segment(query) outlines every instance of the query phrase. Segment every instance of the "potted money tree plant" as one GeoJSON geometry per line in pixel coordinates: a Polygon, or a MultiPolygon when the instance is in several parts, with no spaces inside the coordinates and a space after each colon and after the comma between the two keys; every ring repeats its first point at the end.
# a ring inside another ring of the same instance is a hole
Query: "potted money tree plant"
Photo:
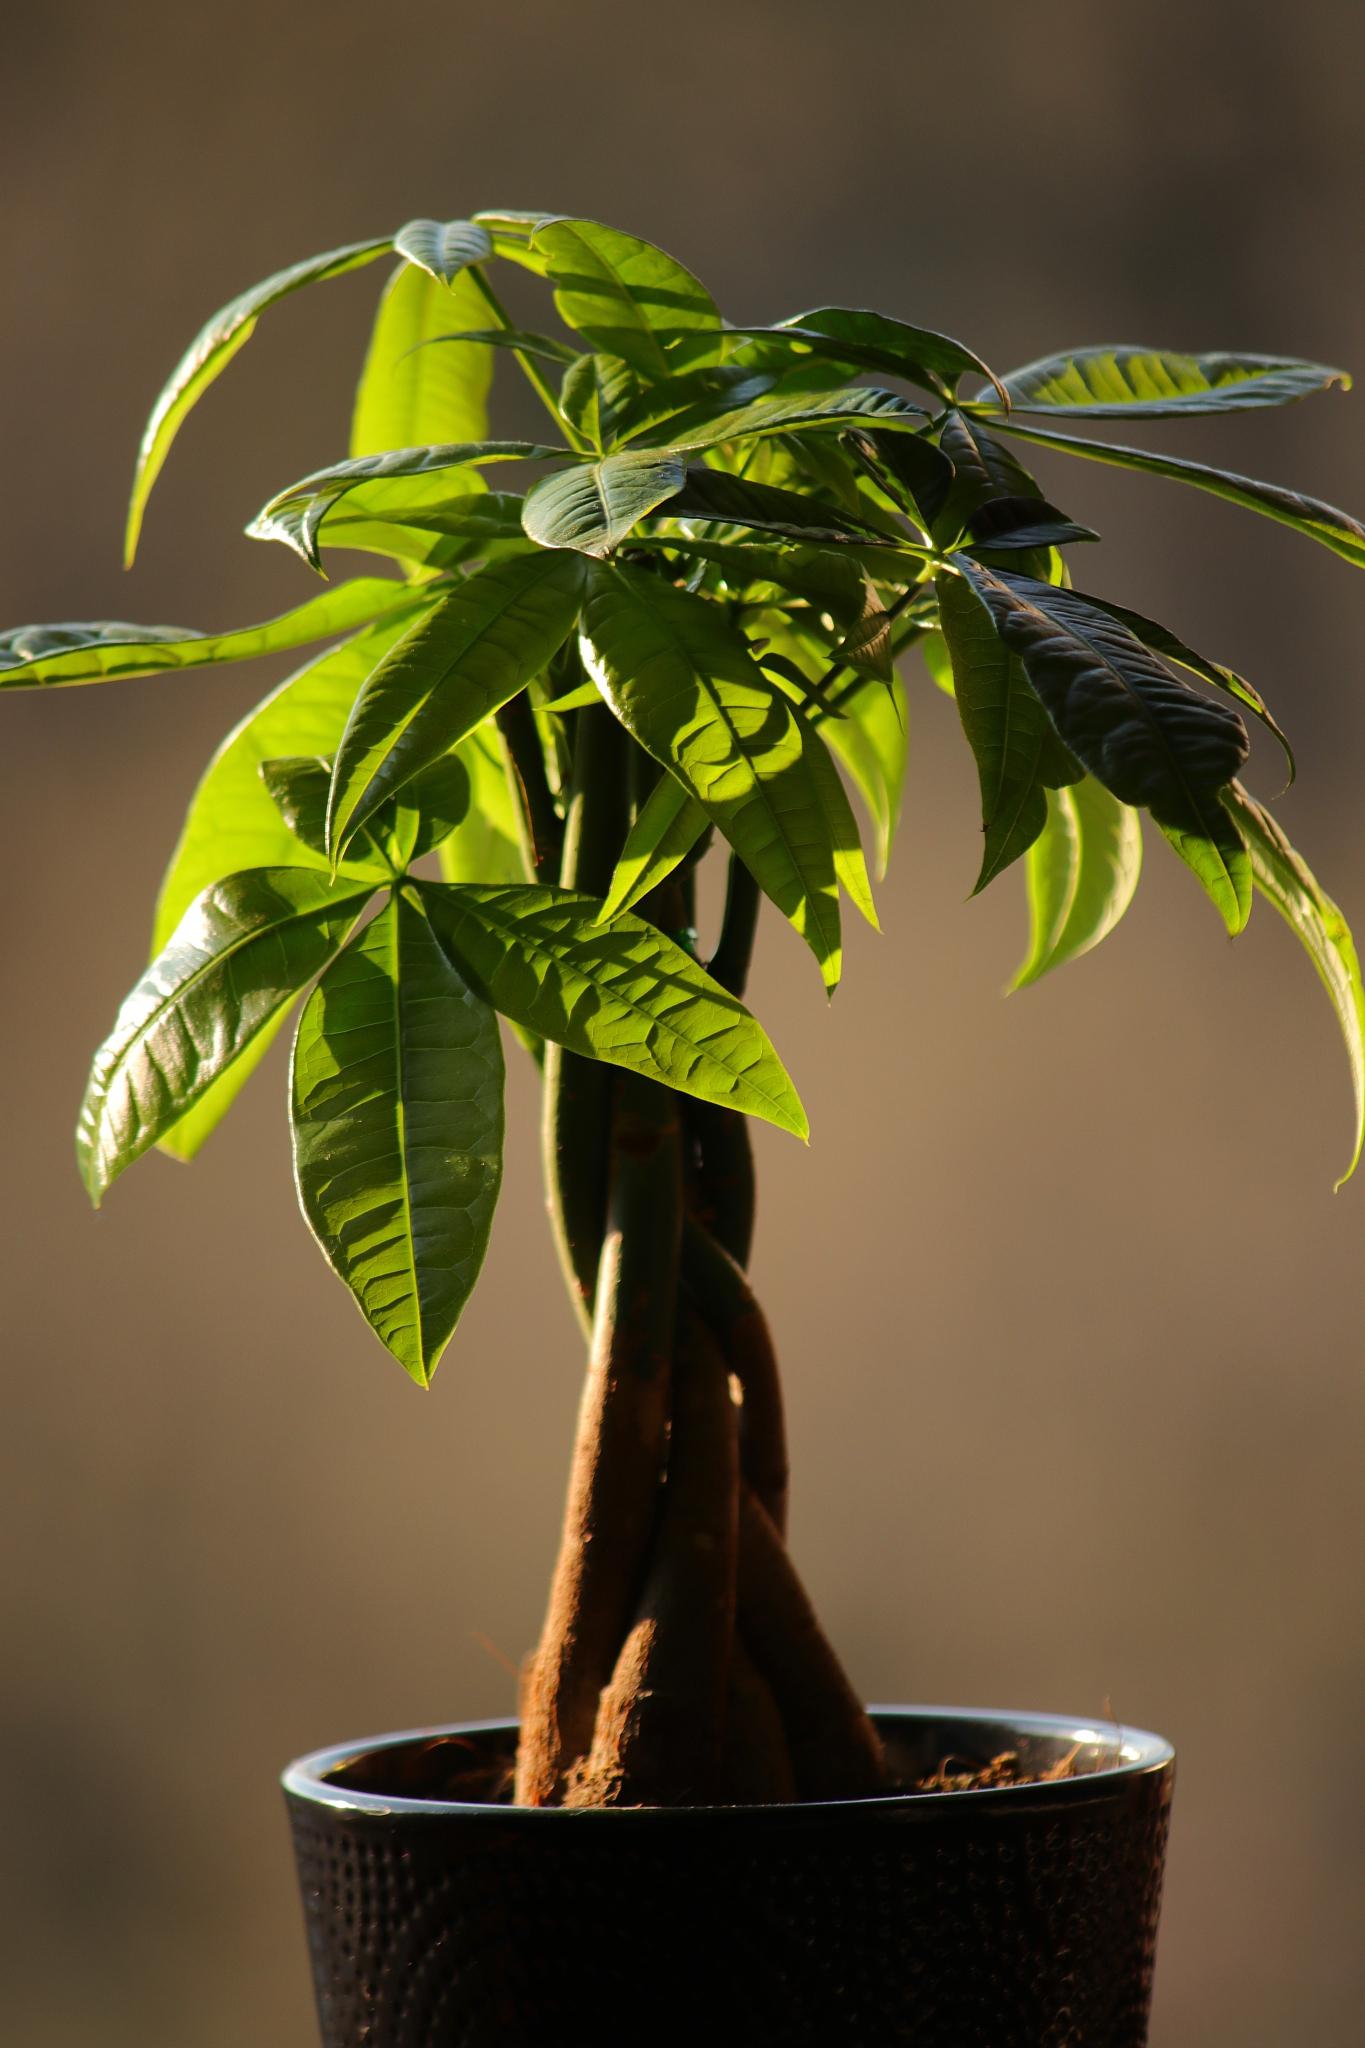
{"type": "Polygon", "coordinates": [[[136,466],[127,555],[176,430],[270,305],[292,291],[394,257],[361,376],[346,455],[274,496],[247,530],[292,549],[309,573],[349,550],[378,556],[383,573],[338,577],[281,619],[218,635],[106,622],[17,629],[0,639],[5,688],[75,685],[324,645],[227,736],[197,788],[157,906],[151,962],[96,1057],[78,1128],[80,1168],[94,1200],[151,1147],[189,1159],[291,1017],[289,1105],[299,1200],[317,1243],[387,1351],[425,1388],[477,1281],[499,1194],[504,1023],[542,1079],[548,1208],[588,1359],[561,1546],[542,1636],[524,1671],[520,1726],[455,1726],[319,1753],[287,1774],[325,2040],[393,2046],[577,2039],[631,2010],[642,2038],[739,2040],[1139,2044],[1143,2042],[1172,1759],[1159,1738],[1032,1717],[865,1711],[814,1616],[784,1543],[787,1468],[777,1363],[747,1269],[755,1214],[749,1118],[807,1137],[799,1094],[743,993],[763,898],[794,925],[833,992],[843,905],[876,924],[872,880],[891,854],[906,767],[906,684],[951,693],[981,781],[980,888],[1019,862],[1032,920],[1023,984],[1092,949],[1121,919],[1139,880],[1142,815],[1239,933],[1259,892],[1292,924],[1330,994],[1350,1053],[1361,1152],[1362,977],[1343,917],[1241,777],[1251,718],[1293,759],[1258,690],[1161,624],[1075,586],[1075,551],[1096,538],[1034,482],[1034,450],[1166,477],[1262,514],[1365,566],[1365,527],[1322,502],[1201,463],[1076,434],[1076,422],[1168,419],[1277,405],[1349,380],[1304,360],[1113,346],[1075,349],[1002,376],[956,340],[879,313],[825,306],[766,327],[729,325],[695,275],[648,242],[585,219],[493,211],[446,224],[426,220],[293,266],[230,303],[192,343],[155,407],[136,466]],[[490,439],[487,400],[499,361],[544,405],[543,439],[490,439]],[[540,282],[545,314],[512,317],[497,286],[509,265],[540,282]],[[698,869],[724,868],[723,912],[698,916],[698,869]]]}

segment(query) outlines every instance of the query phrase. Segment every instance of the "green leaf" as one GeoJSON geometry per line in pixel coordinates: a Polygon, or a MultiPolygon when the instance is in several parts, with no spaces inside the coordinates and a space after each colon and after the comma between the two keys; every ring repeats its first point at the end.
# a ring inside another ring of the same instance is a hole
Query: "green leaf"
{"type": "Polygon", "coordinates": [[[1333,1004],[1347,1051],[1354,1093],[1355,1115],[1352,1153],[1338,1188],[1354,1173],[1365,1143],[1365,998],[1358,955],[1347,922],[1272,817],[1235,781],[1222,797],[1248,849],[1255,885],[1287,922],[1307,952],[1333,1004]]]}
{"type": "Polygon", "coordinates": [[[838,881],[865,921],[875,930],[881,930],[856,820],[840,776],[822,737],[811,721],[798,712],[804,744],[804,757],[820,799],[833,851],[834,868],[838,881]]]}
{"type": "Polygon", "coordinates": [[[625,1067],[674,1089],[762,1118],[803,1138],[808,1134],[806,1117],[787,1074],[759,1023],[684,951],[655,928],[626,913],[609,924],[599,923],[600,902],[583,894],[528,885],[454,888],[428,884],[421,890],[432,925],[459,970],[501,1013],[524,1029],[583,1055],[625,1067]]]}
{"type": "Polygon", "coordinates": [[[942,513],[956,477],[955,467],[945,452],[921,434],[863,432],[851,429],[845,438],[891,502],[906,511],[925,532],[930,531],[942,513]]]}
{"type": "Polygon", "coordinates": [[[1275,738],[1285,754],[1291,784],[1297,770],[1290,742],[1259,692],[1237,672],[1196,652],[1167,627],[1113,601],[1077,591],[1080,601],[1109,615],[1155,653],[1211,683],[1247,707],[1275,738]]]}
{"type": "Polygon", "coordinates": [[[699,466],[688,466],[684,488],[668,509],[669,518],[710,521],[761,531],[815,545],[897,545],[904,537],[899,533],[844,512],[813,497],[699,466]]]}
{"type": "Polygon", "coordinates": [[[908,713],[902,682],[894,673],[890,687],[872,679],[839,704],[839,717],[817,720],[817,731],[843,762],[865,803],[874,828],[878,877],[885,876],[899,820],[907,765],[908,713]]]}
{"type": "MultiPolygon", "coordinates": [[[[284,756],[262,761],[257,772],[288,831],[323,865],[327,865],[325,845],[326,810],[331,778],[330,762],[318,756],[284,756]]],[[[373,842],[368,839],[357,844],[351,865],[374,873],[376,880],[387,880],[392,872],[389,863],[380,856],[373,842]]]]}
{"type": "Polygon", "coordinates": [[[847,554],[811,546],[772,546],[750,542],[719,542],[678,535],[635,536],[631,547],[651,546],[671,550],[687,560],[713,564],[721,570],[724,584],[732,594],[753,593],[750,603],[759,604],[765,592],[794,594],[847,630],[865,616],[867,583],[857,562],[847,554]]]}
{"type": "Polygon", "coordinates": [[[622,453],[558,472],[541,479],[526,496],[522,522],[527,534],[542,547],[573,549],[592,557],[604,556],[618,545],[640,519],[679,493],[686,478],[686,466],[682,456],[622,453]]]}
{"type": "MultiPolygon", "coordinates": [[[[492,360],[485,350],[469,345],[431,349],[418,346],[439,332],[451,317],[478,319],[483,303],[470,279],[457,277],[453,290],[406,263],[392,274],[381,299],[355,401],[349,451],[352,459],[420,445],[478,442],[487,434],[487,400],[492,378],[492,360]]],[[[483,480],[473,471],[470,481],[478,486],[483,480]]]]}
{"type": "Polygon", "coordinates": [[[110,1036],[96,1055],[78,1123],[77,1152],[83,1179],[96,1205],[115,1179],[182,1117],[266,1025],[331,958],[366,905],[373,885],[332,887],[326,876],[303,868],[255,869],[215,884],[195,901],[167,945],[125,1001],[110,1036]]]}
{"type": "Polygon", "coordinates": [[[994,382],[994,374],[976,354],[954,339],[873,311],[827,306],[799,314],[773,328],[734,330],[778,342],[790,339],[793,344],[838,362],[901,377],[938,393],[952,390],[963,375],[976,371],[994,382]]]}
{"type": "Polygon", "coordinates": [[[478,327],[447,331],[430,336],[418,345],[425,348],[449,344],[468,344],[509,350],[563,366],[594,358],[580,358],[572,346],[540,333],[523,329],[478,327]]]}
{"type": "Polygon", "coordinates": [[[876,426],[912,431],[927,418],[924,410],[895,392],[874,387],[850,387],[831,392],[802,396],[764,398],[716,416],[703,408],[666,423],[666,430],[652,445],[682,450],[704,450],[733,441],[823,427],[876,426]]]}
{"type": "Polygon", "coordinates": [[[1211,831],[1195,833],[1157,821],[1162,832],[1178,856],[1192,871],[1218,911],[1230,935],[1237,936],[1245,927],[1252,906],[1252,874],[1249,856],[1227,812],[1211,821],[1211,831]]]}
{"type": "Polygon", "coordinates": [[[1053,548],[1076,542],[1094,542],[1101,538],[1097,532],[1073,521],[1038,497],[994,499],[979,507],[967,520],[971,546],[978,551],[985,549],[1018,551],[1053,548]]]}
{"type": "Polygon", "coordinates": [[[1314,498],[1274,485],[1199,463],[1111,443],[1091,442],[1047,429],[1010,422],[997,423],[1014,437],[1079,457],[1182,482],[1267,517],[1319,542],[1356,567],[1365,567],[1365,525],[1347,513],[1314,498]]]}
{"type": "MultiPolygon", "coordinates": [[[[1165,417],[1267,407],[1287,403],[1335,385],[1348,390],[1352,379],[1343,371],[1299,359],[1240,353],[1186,354],[1131,345],[1094,346],[1049,356],[1009,373],[1003,380],[1009,406],[1021,411],[1096,418],[1134,416],[1165,417]]],[[[985,390],[977,396],[988,403],[992,394],[985,390]]]]}
{"type": "Polygon", "coordinates": [[[406,224],[392,239],[395,251],[441,286],[452,287],[466,267],[488,260],[494,253],[493,241],[486,227],[476,222],[459,220],[443,223],[426,219],[416,219],[406,224]]]}
{"type": "Polygon", "coordinates": [[[587,336],[595,348],[621,358],[650,377],[663,376],[687,349],[694,333],[706,337],[720,330],[720,315],[706,290],[687,269],[654,245],[594,221],[568,218],[546,221],[536,228],[531,242],[555,288],[555,309],[567,326],[587,336]],[[674,336],[667,345],[659,339],[660,328],[674,336]]]}
{"type": "Polygon", "coordinates": [[[298,288],[352,271],[386,253],[392,245],[388,236],[376,240],[346,246],[290,266],[247,290],[216,313],[195,338],[176,367],[153,408],[140,445],[128,513],[125,542],[125,566],[133,565],[147,499],[182,423],[201,396],[250,337],[260,313],[298,288]]]}
{"type": "Polygon", "coordinates": [[[470,801],[468,811],[451,836],[440,842],[438,851],[441,874],[447,882],[474,881],[488,883],[520,880],[524,876],[518,818],[500,735],[492,722],[475,729],[461,744],[456,753],[470,780],[470,801]]]}
{"type": "MultiPolygon", "coordinates": [[[[360,486],[323,520],[316,537],[319,546],[380,552],[407,563],[449,568],[471,555],[485,559],[524,542],[521,495],[476,488],[451,495],[448,481],[438,476],[423,480],[397,480],[360,486]]],[[[481,486],[481,479],[471,474],[469,482],[481,486]]]]}
{"type": "Polygon", "coordinates": [[[397,893],[328,969],[305,1006],[295,1043],[291,1087],[295,1173],[302,1209],[325,1256],[385,1346],[420,1385],[427,1385],[478,1278],[488,1241],[501,1178],[503,1129],[503,1061],[495,1017],[460,976],[410,891],[397,893]]]}
{"type": "Polygon", "coordinates": [[[953,464],[954,481],[931,516],[933,536],[942,545],[949,545],[981,507],[997,499],[1042,498],[1039,487],[1008,447],[995,440],[977,421],[959,412],[950,412],[943,424],[939,439],[940,452],[953,464]]]}
{"type": "Polygon", "coordinates": [[[207,635],[176,627],[138,626],[120,622],[83,622],[14,629],[0,636],[0,690],[72,686],[251,659],[339,635],[371,621],[412,616],[429,599],[409,587],[387,579],[368,578],[347,582],[268,622],[218,635],[207,635]]]}
{"type": "Polygon", "coordinates": [[[710,822],[707,811],[670,772],[664,770],[638,813],[616,865],[601,916],[604,922],[633,907],[676,868],[706,831],[710,822]]]}
{"type": "Polygon", "coordinates": [[[360,691],[337,753],[328,825],[329,847],[338,857],[371,816],[415,774],[445,753],[517,692],[544,667],[574,627],[582,588],[582,560],[572,553],[546,550],[494,563],[461,582],[410,630],[379,663],[360,691]]]}
{"type": "Polygon", "coordinates": [[[1055,730],[1042,702],[1026,677],[1022,663],[999,634],[990,610],[965,579],[941,573],[936,580],[941,627],[951,658],[955,696],[963,728],[976,761],[981,795],[984,847],[974,895],[1030,847],[1044,829],[1048,814],[1045,784],[1073,778],[1070,768],[1058,773],[1055,730]]]}
{"type": "Polygon", "coordinates": [[[630,364],[617,357],[594,353],[577,357],[566,370],[561,386],[559,402],[563,419],[592,446],[600,450],[610,445],[616,437],[620,415],[641,393],[640,381],[630,364]]]}
{"type": "Polygon", "coordinates": [[[758,669],[745,638],[729,624],[718,606],[635,569],[597,562],[590,567],[582,622],[585,663],[614,712],[641,745],[675,775],[712,817],[763,888],[811,946],[830,990],[838,984],[841,960],[838,897],[830,837],[801,726],[789,701],[758,669]]]}
{"type": "MultiPolygon", "coordinates": [[[[477,470],[480,465],[496,462],[571,457],[572,451],[531,442],[506,440],[465,442],[402,448],[340,462],[300,480],[272,498],[245,530],[250,537],[262,540],[279,540],[296,552],[312,567],[318,568],[317,531],[335,504],[358,486],[426,476],[455,469],[477,470]]],[[[458,488],[466,492],[472,487],[466,478],[458,488]]]]}
{"type": "Polygon", "coordinates": [[[1076,784],[1046,792],[1047,822],[1027,853],[1026,866],[1031,933],[1029,954],[1010,985],[1012,990],[1031,984],[1056,967],[1093,949],[1113,929],[1132,901],[1140,877],[1142,845],[1139,813],[1116,799],[1091,776],[1076,784]]]}
{"type": "Polygon", "coordinates": [[[1249,745],[1240,716],[1229,707],[1204,697],[1169,671],[1122,626],[1066,590],[1028,578],[991,571],[961,554],[953,558],[988,608],[1001,639],[1019,659],[1065,745],[1090,772],[1124,802],[1149,808],[1159,823],[1217,843],[1222,815],[1216,796],[1245,760],[1249,745]]]}

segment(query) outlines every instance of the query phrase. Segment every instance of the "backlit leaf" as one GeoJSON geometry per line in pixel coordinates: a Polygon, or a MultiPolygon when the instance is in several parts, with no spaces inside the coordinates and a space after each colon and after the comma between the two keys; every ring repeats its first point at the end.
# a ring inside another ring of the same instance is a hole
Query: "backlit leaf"
{"type": "MultiPolygon", "coordinates": [[[[453,291],[408,263],[396,269],[381,298],[355,401],[349,450],[352,459],[420,445],[479,441],[487,434],[487,399],[492,377],[492,359],[487,351],[470,344],[425,348],[418,345],[450,325],[451,318],[476,320],[482,312],[482,301],[470,279],[457,277],[453,291]]],[[[477,469],[470,471],[469,486],[482,485],[477,469]]]]}
{"type": "Polygon", "coordinates": [[[705,809],[672,774],[664,770],[636,817],[614,871],[602,914],[604,921],[631,908],[671,873],[708,829],[710,821],[705,809]]]}
{"type": "Polygon", "coordinates": [[[1014,990],[1029,984],[1052,969],[1093,949],[1113,929],[1131,902],[1140,878],[1142,846],[1139,813],[1119,801],[1090,776],[1073,785],[1046,792],[1047,819],[1042,832],[1027,851],[1026,867],[1030,916],[1030,950],[1011,985],[1014,990]]]}
{"type": "Polygon", "coordinates": [[[623,359],[650,377],[666,374],[675,360],[685,353],[694,332],[704,337],[720,330],[720,315],[706,290],[684,266],[650,243],[589,219],[553,219],[536,227],[531,246],[544,259],[546,274],[555,287],[555,308],[567,326],[587,336],[596,348],[623,359]],[[667,344],[658,337],[661,328],[673,337],[667,344]]]}
{"type": "MultiPolygon", "coordinates": [[[[1351,379],[1346,372],[1299,359],[1241,353],[1186,354],[1131,345],[1094,346],[1048,356],[1007,374],[1003,381],[1011,406],[1019,411],[1064,414],[1074,417],[1163,417],[1259,408],[1283,404],[1336,385],[1349,390],[1351,379]]],[[[994,395],[985,389],[977,397],[989,403],[994,395]]]]}
{"type": "Polygon", "coordinates": [[[408,223],[395,234],[393,245],[397,253],[443,286],[451,287],[468,266],[488,260],[494,253],[492,238],[484,225],[466,219],[442,223],[427,219],[416,219],[408,223]]]}

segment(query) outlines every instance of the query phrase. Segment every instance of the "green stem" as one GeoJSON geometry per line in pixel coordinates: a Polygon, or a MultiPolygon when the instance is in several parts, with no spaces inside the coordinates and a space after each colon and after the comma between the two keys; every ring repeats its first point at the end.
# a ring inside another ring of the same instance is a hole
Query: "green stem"
{"type": "Polygon", "coordinates": [[[553,881],[559,872],[565,836],[564,828],[556,811],[546,772],[542,747],[529,695],[524,691],[497,710],[496,723],[508,749],[517,788],[523,855],[530,880],[553,881]]]}
{"type": "MultiPolygon", "coordinates": [[[[527,379],[562,434],[577,452],[590,452],[587,443],[564,417],[552,388],[535,359],[518,348],[513,353],[527,379]]],[[[514,324],[479,265],[473,265],[469,273],[499,327],[506,332],[514,331],[514,324]]]]}

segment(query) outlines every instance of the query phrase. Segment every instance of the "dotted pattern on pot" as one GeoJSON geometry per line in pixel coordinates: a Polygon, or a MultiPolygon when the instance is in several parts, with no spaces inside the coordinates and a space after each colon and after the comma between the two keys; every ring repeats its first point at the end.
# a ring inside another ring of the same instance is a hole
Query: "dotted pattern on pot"
{"type": "Polygon", "coordinates": [[[363,1815],[289,1798],[325,2048],[555,2048],[560,2044],[702,2044],[704,2048],[888,2048],[1145,2048],[1171,1777],[1158,1773],[1111,1782],[1107,1795],[1059,1802],[949,1794],[928,1821],[924,1801],[683,1818],[636,1815],[363,1815]]]}

